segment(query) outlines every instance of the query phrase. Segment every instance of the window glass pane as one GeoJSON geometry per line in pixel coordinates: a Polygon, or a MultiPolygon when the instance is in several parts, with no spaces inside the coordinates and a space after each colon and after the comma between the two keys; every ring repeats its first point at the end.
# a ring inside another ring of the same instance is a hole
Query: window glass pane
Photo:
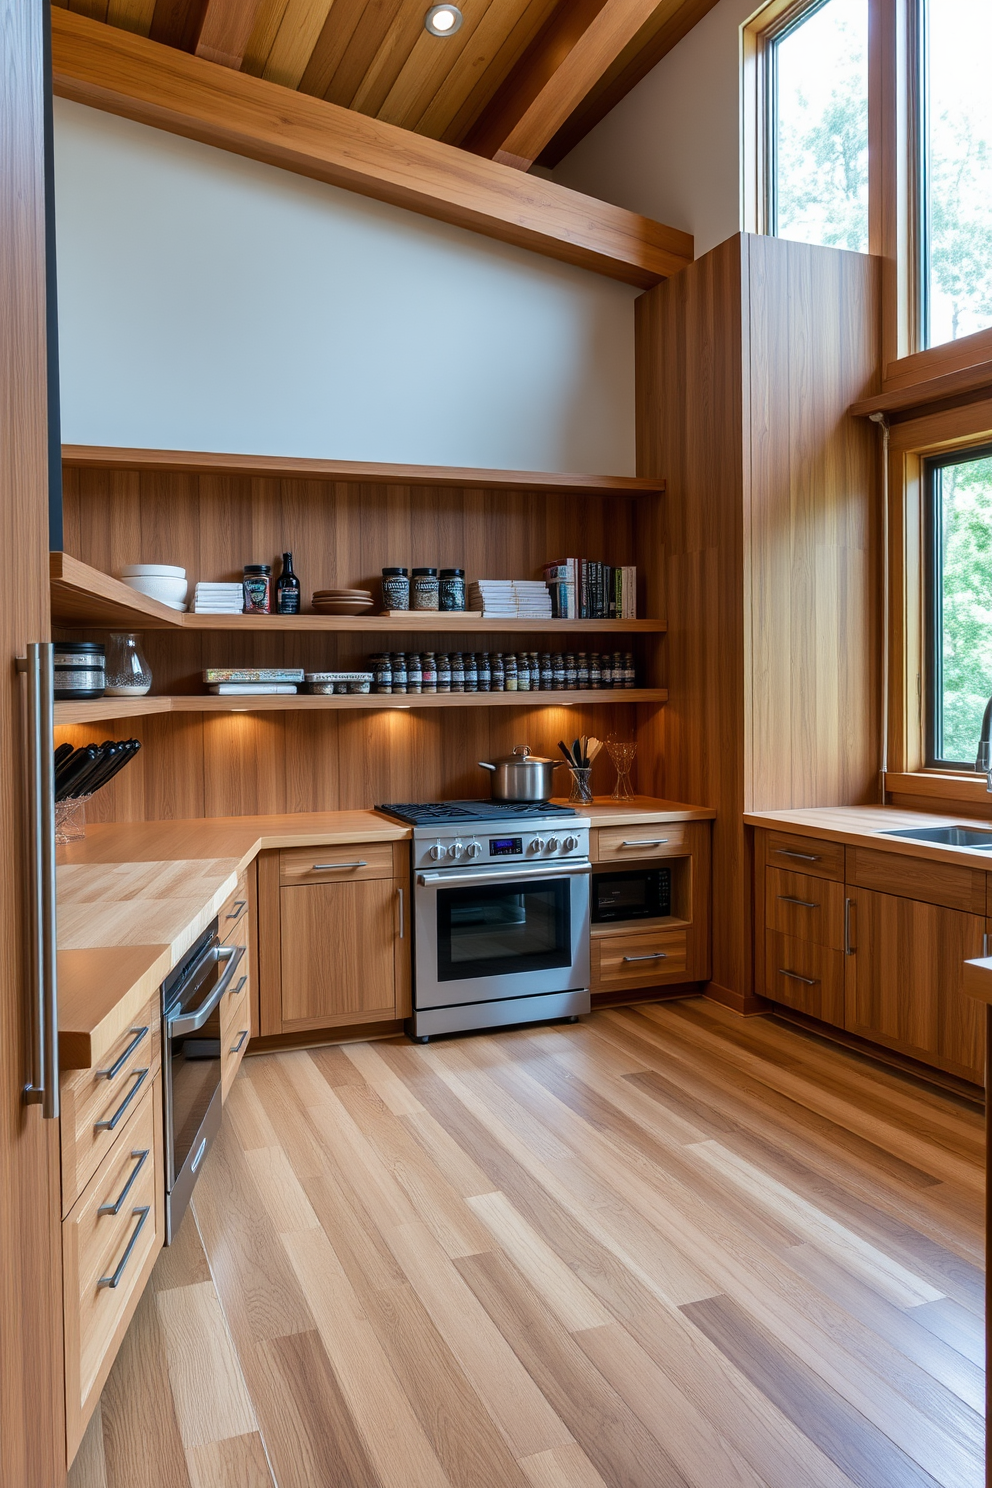
{"type": "Polygon", "coordinates": [[[774,44],[776,115],[774,126],[774,232],[793,240],[868,252],[868,0],[829,0],[774,44]]]}
{"type": "Polygon", "coordinates": [[[985,705],[992,691],[992,454],[934,468],[934,542],[933,568],[935,581],[932,667],[934,686],[933,752],[936,760],[973,765],[985,705]]]}
{"type": "Polygon", "coordinates": [[[924,266],[929,292],[929,344],[939,344],[965,336],[992,324],[992,83],[988,64],[992,50],[992,0],[928,0],[928,38],[925,46],[928,92],[925,108],[929,185],[928,263],[924,266]]]}

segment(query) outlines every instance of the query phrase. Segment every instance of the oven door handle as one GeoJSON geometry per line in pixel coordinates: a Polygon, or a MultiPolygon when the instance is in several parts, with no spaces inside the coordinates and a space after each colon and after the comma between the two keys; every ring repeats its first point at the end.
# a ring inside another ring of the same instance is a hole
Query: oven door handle
{"type": "Polygon", "coordinates": [[[215,988],[200,1008],[194,1013],[166,1020],[166,1036],[170,1038],[188,1035],[202,1028],[219,1004],[233,979],[245,951],[245,947],[220,946],[216,948],[214,953],[217,960],[226,960],[228,963],[215,988]]]}
{"type": "Polygon", "coordinates": [[[560,863],[528,866],[521,865],[510,869],[483,871],[472,871],[462,874],[442,871],[420,873],[417,877],[417,884],[421,886],[482,886],[554,878],[587,876],[591,875],[591,865],[587,862],[580,863],[564,861],[560,863]]]}

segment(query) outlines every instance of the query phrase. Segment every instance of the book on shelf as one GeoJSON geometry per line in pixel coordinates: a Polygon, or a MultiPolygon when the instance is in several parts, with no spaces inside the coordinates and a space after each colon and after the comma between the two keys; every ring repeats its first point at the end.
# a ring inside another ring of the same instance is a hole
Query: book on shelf
{"type": "Polygon", "coordinates": [[[551,597],[553,617],[561,619],[636,619],[636,566],[612,566],[601,561],[582,558],[568,558],[545,566],[544,577],[551,597]]]}
{"type": "Polygon", "coordinates": [[[239,683],[266,684],[276,683],[287,684],[302,684],[304,680],[304,669],[300,668],[208,668],[203,671],[203,680],[206,685],[239,683]]]}
{"type": "Polygon", "coordinates": [[[297,693],[297,685],[271,682],[258,683],[248,682],[223,682],[210,685],[209,690],[212,694],[220,696],[291,696],[297,693]]]}

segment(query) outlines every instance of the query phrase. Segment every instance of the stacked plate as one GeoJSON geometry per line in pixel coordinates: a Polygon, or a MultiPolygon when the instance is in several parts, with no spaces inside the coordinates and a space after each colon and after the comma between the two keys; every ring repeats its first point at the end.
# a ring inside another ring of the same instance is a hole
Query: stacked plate
{"type": "Polygon", "coordinates": [[[178,611],[185,611],[188,587],[185,567],[159,564],[132,564],[123,566],[120,571],[122,581],[125,585],[178,611]]]}
{"type": "Polygon", "coordinates": [[[358,589],[335,588],[315,591],[312,597],[312,607],[315,612],[332,615],[362,615],[373,607],[373,598],[370,591],[358,589]]]}

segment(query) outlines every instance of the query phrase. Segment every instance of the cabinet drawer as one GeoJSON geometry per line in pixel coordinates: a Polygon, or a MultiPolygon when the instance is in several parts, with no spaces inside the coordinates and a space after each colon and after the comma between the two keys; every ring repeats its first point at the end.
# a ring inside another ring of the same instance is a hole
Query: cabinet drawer
{"type": "Polygon", "coordinates": [[[592,979],[591,990],[596,991],[638,986],[685,979],[687,960],[687,933],[684,928],[592,937],[591,947],[592,979]]]}
{"type": "Polygon", "coordinates": [[[769,867],[766,871],[765,886],[765,927],[788,936],[840,951],[844,950],[844,884],[769,867]]]}
{"type": "Polygon", "coordinates": [[[243,874],[239,879],[237,887],[226,903],[218,913],[218,935],[222,944],[243,944],[246,931],[249,906],[247,875],[243,874]]]}
{"type": "Polygon", "coordinates": [[[220,1030],[221,1034],[221,1077],[222,1099],[226,1098],[245,1052],[251,1033],[251,1021],[249,988],[247,982],[235,997],[228,993],[222,1010],[220,1030]]]}
{"type": "Polygon", "coordinates": [[[596,857],[599,862],[637,861],[638,860],[679,855],[687,850],[689,824],[684,822],[640,826],[634,825],[621,828],[601,828],[598,832],[598,845],[596,857]]]}
{"type": "Polygon", "coordinates": [[[843,882],[845,874],[845,849],[843,844],[801,835],[769,830],[766,834],[766,853],[769,866],[785,868],[822,878],[833,879],[843,882]]]}
{"type": "Polygon", "coordinates": [[[844,952],[785,935],[769,929],[765,934],[765,996],[830,1024],[845,1026],[845,957],[844,952]]]}
{"type": "Polygon", "coordinates": [[[285,850],[280,853],[280,882],[283,886],[307,883],[327,883],[393,877],[393,843],[380,843],[350,844],[328,847],[311,847],[285,850]]]}
{"type": "Polygon", "coordinates": [[[850,849],[848,882],[863,888],[978,915],[986,914],[986,874],[983,870],[935,862],[927,858],[860,847],[850,849]]]}
{"type": "Polygon", "coordinates": [[[161,1089],[160,1078],[155,1078],[62,1225],[67,1427],[68,1456],[74,1455],[164,1238],[161,1089]]]}
{"type": "Polygon", "coordinates": [[[71,1208],[114,1143],[119,1132],[152,1084],[160,1066],[161,1022],[160,999],[157,991],[136,1021],[126,1029],[105,1056],[105,1062],[92,1069],[69,1072],[61,1078],[61,1118],[63,1215],[71,1208]]]}

